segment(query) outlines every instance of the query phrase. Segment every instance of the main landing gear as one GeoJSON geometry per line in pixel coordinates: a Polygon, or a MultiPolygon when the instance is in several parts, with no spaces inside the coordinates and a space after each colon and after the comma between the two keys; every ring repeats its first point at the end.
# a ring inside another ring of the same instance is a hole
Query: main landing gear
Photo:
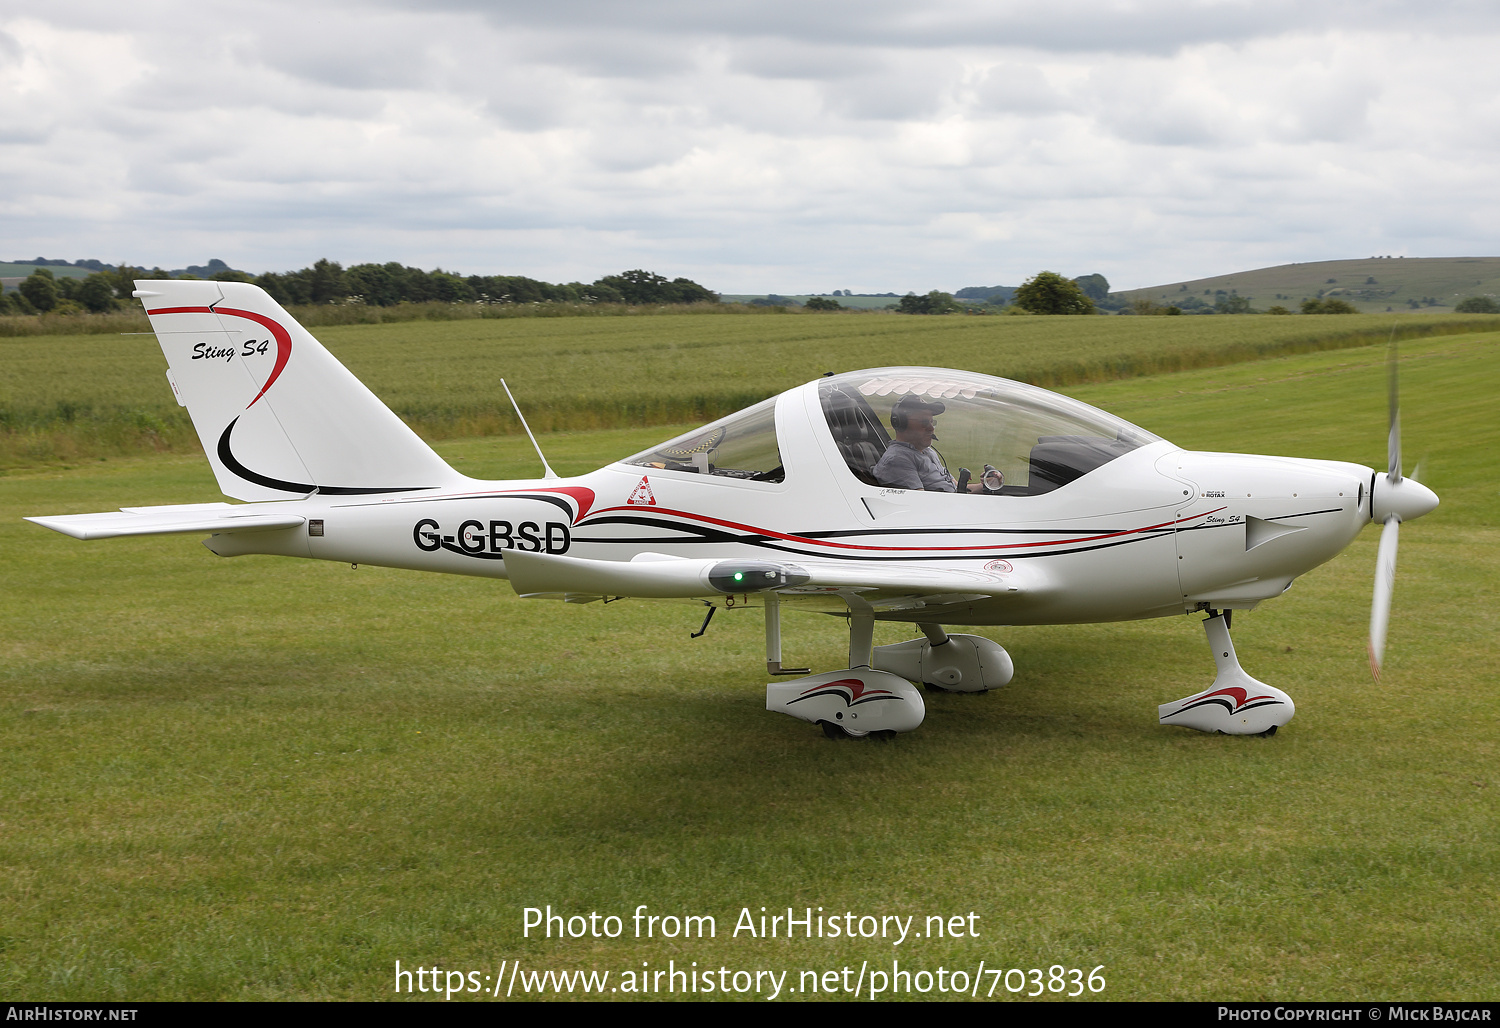
{"type": "Polygon", "coordinates": [[[1179,725],[1205,732],[1238,735],[1273,735],[1295,715],[1295,705],[1287,694],[1249,676],[1240,665],[1229,634],[1230,611],[1210,610],[1204,625],[1217,668],[1217,676],[1209,690],[1159,706],[1159,724],[1179,725]]]}
{"type": "MultiPolygon", "coordinates": [[[[857,612],[850,616],[849,669],[767,683],[767,710],[782,712],[820,726],[829,738],[889,737],[918,728],[926,714],[921,692],[911,683],[919,682],[944,691],[981,692],[1007,684],[1014,673],[1010,657],[1000,645],[982,637],[948,634],[937,624],[920,625],[926,638],[882,647],[873,647],[874,614],[857,612]]],[[[805,673],[809,668],[782,669],[779,603],[773,593],[766,596],[767,671],[771,674],[805,673]]]]}

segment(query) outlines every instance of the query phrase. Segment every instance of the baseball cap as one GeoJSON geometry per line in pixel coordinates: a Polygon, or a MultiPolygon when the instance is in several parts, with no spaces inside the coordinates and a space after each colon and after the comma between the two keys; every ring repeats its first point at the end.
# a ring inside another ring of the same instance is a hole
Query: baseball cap
{"type": "Polygon", "coordinates": [[[918,411],[928,411],[934,416],[942,414],[945,410],[945,406],[941,401],[931,400],[926,400],[914,394],[907,394],[900,399],[892,406],[892,415],[901,414],[909,415],[918,411]]]}

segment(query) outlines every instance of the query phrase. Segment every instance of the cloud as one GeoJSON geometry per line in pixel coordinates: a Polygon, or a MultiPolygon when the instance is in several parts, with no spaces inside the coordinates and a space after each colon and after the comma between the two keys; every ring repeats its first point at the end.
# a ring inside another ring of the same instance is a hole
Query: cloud
{"type": "Polygon", "coordinates": [[[15,252],[130,258],[176,267],[215,255],[252,270],[301,266],[318,257],[391,260],[575,280],[639,265],[689,275],[721,290],[824,288],[898,289],[1019,281],[1044,266],[1074,274],[1097,270],[1125,286],[1263,264],[1380,252],[1483,250],[1497,219],[1490,193],[1498,142],[1481,129],[1500,113],[1500,76],[1489,57],[1500,35],[1500,10],[1483,3],[1382,0],[1301,5],[1279,0],[1066,0],[1046,6],[961,0],[708,5],[675,0],[523,2],[268,3],[230,8],[150,0],[128,10],[97,0],[76,0],[67,11],[29,8],[0,34],[0,208],[15,252]]]}

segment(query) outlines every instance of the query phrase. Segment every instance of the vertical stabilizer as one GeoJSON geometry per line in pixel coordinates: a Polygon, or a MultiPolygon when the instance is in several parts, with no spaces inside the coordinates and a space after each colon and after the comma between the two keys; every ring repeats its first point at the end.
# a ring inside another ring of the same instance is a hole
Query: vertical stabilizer
{"type": "Polygon", "coordinates": [[[169,377],[179,402],[186,406],[224,494],[244,500],[281,499],[313,493],[340,495],[374,494],[445,486],[460,478],[447,464],[264,291],[248,283],[168,280],[135,282],[169,365],[169,377]]]}

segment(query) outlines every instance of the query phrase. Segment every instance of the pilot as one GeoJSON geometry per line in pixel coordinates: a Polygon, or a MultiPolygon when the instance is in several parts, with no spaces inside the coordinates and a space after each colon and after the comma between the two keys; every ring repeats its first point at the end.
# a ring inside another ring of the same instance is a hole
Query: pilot
{"type": "MultiPolygon", "coordinates": [[[[895,437],[873,469],[873,474],[880,485],[915,490],[957,492],[960,487],[930,444],[938,438],[935,433],[935,418],[946,410],[944,403],[909,394],[896,402],[891,411],[891,422],[895,437]]],[[[964,482],[965,491],[974,493],[997,492],[1001,483],[1000,473],[987,466],[980,482],[964,482]]]]}

